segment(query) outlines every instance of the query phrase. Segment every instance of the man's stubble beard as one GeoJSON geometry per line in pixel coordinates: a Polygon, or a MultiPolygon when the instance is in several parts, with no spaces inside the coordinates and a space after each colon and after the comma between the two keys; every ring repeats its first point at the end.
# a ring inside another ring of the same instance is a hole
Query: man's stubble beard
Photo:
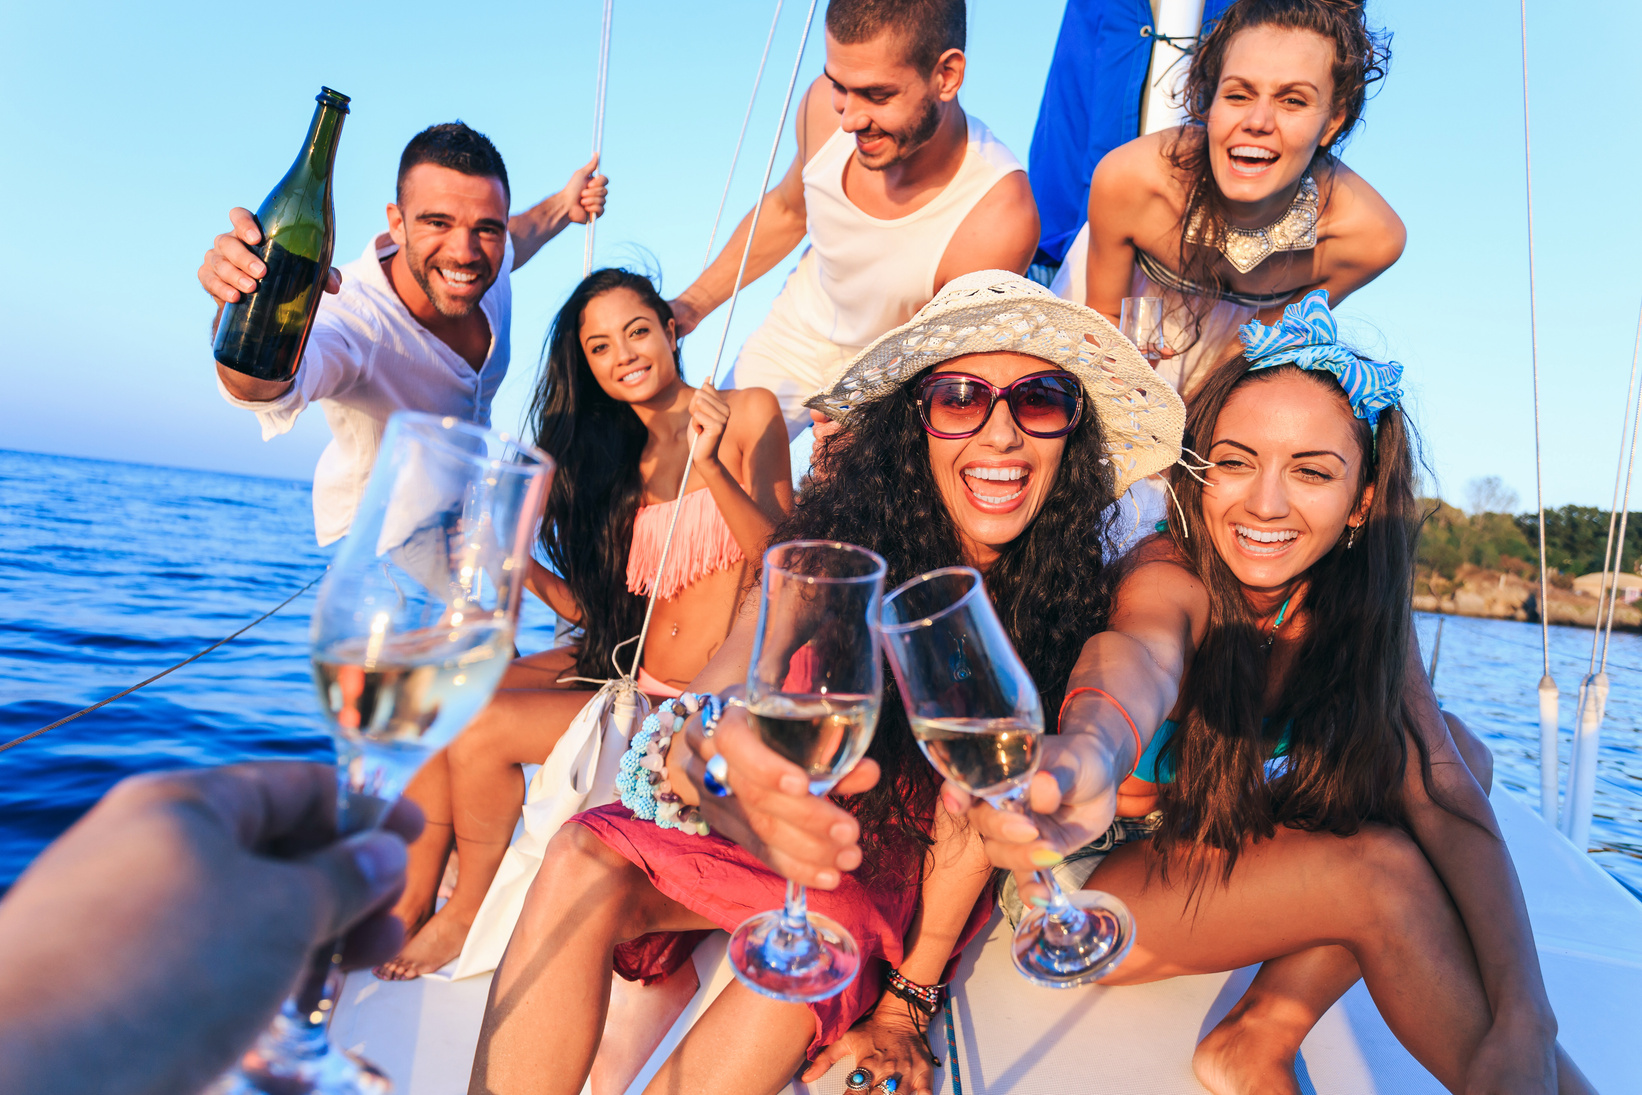
{"type": "Polygon", "coordinates": [[[862,164],[869,170],[881,172],[901,164],[927,144],[934,136],[939,127],[941,102],[938,98],[932,97],[926,100],[926,109],[905,134],[889,134],[894,140],[896,151],[890,159],[880,164],[862,164]]]}
{"type": "Polygon", "coordinates": [[[485,274],[490,273],[488,260],[483,264],[486,269],[473,271],[483,286],[481,293],[470,303],[454,303],[435,290],[428,272],[429,263],[415,250],[407,246],[405,250],[406,265],[413,279],[439,314],[448,319],[460,319],[466,317],[479,307],[485,294],[494,283],[495,275],[485,279],[485,274]]]}

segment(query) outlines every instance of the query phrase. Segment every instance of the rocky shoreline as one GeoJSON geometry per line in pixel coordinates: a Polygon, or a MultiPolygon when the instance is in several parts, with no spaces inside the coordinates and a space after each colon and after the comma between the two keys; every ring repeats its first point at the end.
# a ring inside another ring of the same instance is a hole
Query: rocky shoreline
{"type": "MultiPolygon", "coordinates": [[[[1442,614],[1536,622],[1540,620],[1538,578],[1462,564],[1452,579],[1433,574],[1417,575],[1412,602],[1414,610],[1442,614]]],[[[1549,623],[1588,627],[1596,627],[1599,604],[1598,598],[1553,583],[1549,591],[1549,623]]],[[[1614,628],[1622,630],[1642,631],[1642,606],[1621,602],[1615,607],[1614,628]]]]}

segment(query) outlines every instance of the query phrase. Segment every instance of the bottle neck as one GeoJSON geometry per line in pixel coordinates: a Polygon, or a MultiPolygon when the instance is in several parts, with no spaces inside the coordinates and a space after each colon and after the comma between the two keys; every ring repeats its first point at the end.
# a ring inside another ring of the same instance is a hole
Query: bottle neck
{"type": "Polygon", "coordinates": [[[317,106],[305,141],[294,166],[300,171],[319,181],[328,181],[332,173],[342,125],[346,112],[335,107],[322,103],[317,106]]]}

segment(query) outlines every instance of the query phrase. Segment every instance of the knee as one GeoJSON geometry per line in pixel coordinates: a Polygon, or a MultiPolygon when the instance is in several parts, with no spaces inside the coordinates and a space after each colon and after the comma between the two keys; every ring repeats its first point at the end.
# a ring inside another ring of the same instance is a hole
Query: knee
{"type": "Polygon", "coordinates": [[[1461,719],[1446,710],[1442,713],[1452,739],[1475,779],[1486,793],[1491,792],[1491,787],[1494,763],[1491,751],[1485,743],[1469,729],[1461,719]]]}
{"type": "Polygon", "coordinates": [[[573,910],[577,920],[596,921],[611,927],[617,942],[643,933],[643,895],[649,883],[640,870],[579,823],[565,823],[547,843],[540,868],[531,883],[525,900],[526,914],[550,909],[573,910]]]}
{"type": "Polygon", "coordinates": [[[1373,825],[1365,827],[1349,839],[1362,905],[1379,929],[1392,931],[1448,903],[1446,891],[1418,843],[1404,831],[1386,826],[1373,825]]]}

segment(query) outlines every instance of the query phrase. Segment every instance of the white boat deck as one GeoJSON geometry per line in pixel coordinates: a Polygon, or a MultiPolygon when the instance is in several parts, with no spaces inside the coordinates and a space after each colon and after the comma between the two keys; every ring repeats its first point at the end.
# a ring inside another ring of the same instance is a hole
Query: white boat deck
{"type": "MultiPolygon", "coordinates": [[[[962,1089],[968,1095],[1109,1095],[1196,1095],[1202,1091],[1188,1063],[1195,1043],[1233,1004],[1254,971],[1177,979],[1153,985],[1052,991],[1023,982],[1010,963],[1005,928],[996,917],[983,946],[971,946],[955,978],[953,996],[959,1038],[962,1089]]],[[[1497,790],[1492,798],[1524,884],[1547,985],[1560,1025],[1562,1043],[1603,1095],[1642,1092],[1642,904],[1508,792],[1497,790]]],[[[469,1067],[488,989],[489,975],[453,982],[429,980],[385,984],[364,971],[350,976],[332,1030],[337,1043],[365,1054],[393,1076],[402,1095],[456,1095],[466,1091],[469,1067]]],[[[1329,1095],[1439,1095],[1443,1089],[1398,1045],[1360,983],[1329,1012],[1304,1043],[1299,1071],[1302,1090],[1329,1095]]],[[[662,1060],[705,1004],[732,979],[723,957],[725,935],[716,932],[696,953],[703,988],[659,1049],[653,1064],[662,1060]]],[[[841,1064],[815,1085],[792,1084],[793,1095],[842,1093],[847,1064],[841,1064]]],[[[931,1033],[938,1056],[947,1057],[939,1022],[931,1033]]],[[[936,1092],[952,1092],[949,1070],[940,1070],[936,1092]]],[[[640,1092],[652,1070],[646,1069],[631,1090],[640,1092]]]]}

